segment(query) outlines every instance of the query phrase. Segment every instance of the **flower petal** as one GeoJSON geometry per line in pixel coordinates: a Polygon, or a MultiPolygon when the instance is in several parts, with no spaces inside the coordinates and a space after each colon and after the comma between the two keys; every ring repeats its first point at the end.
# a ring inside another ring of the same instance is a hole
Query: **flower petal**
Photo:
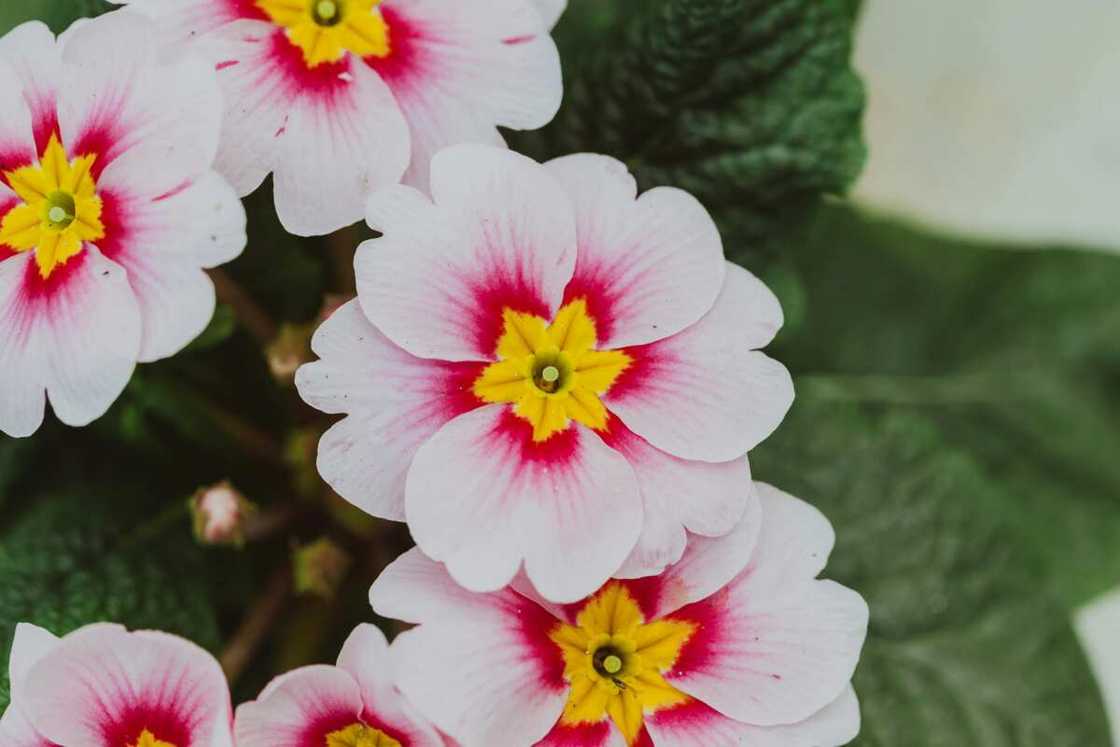
{"type": "Polygon", "coordinates": [[[777,299],[760,281],[744,269],[729,264],[724,286],[712,310],[694,325],[676,335],[649,345],[625,350],[634,360],[605,397],[606,405],[630,428],[658,448],[680,458],[721,463],[743,455],[774,431],[793,402],[793,382],[784,366],[754,349],[768,342],[780,325],[781,317],[777,299]]]}
{"type": "Polygon", "coordinates": [[[136,197],[127,191],[102,193],[108,224],[106,239],[98,243],[102,253],[125,268],[131,286],[139,303],[143,320],[143,336],[139,360],[148,362],[168,357],[178,352],[206,328],[214,313],[215,294],[212,282],[202,270],[229,260],[241,253],[246,241],[244,208],[229,185],[213,171],[172,194],[153,199],[136,197]]]}
{"type": "Polygon", "coordinates": [[[834,539],[830,524],[816,509],[765,484],[757,484],[762,505],[762,532],[749,566],[728,585],[706,599],[673,612],[669,619],[687,620],[702,626],[702,632],[687,642],[667,679],[676,687],[733,719],[761,726],[788,724],[806,719],[839,697],[852,677],[867,630],[868,607],[858,594],[833,582],[814,579],[826,561],[834,539]]]}
{"type": "Polygon", "coordinates": [[[349,416],[332,426],[320,441],[318,457],[319,472],[338,494],[373,515],[394,520],[404,520],[405,477],[417,449],[449,420],[481,404],[472,394],[471,385],[482,369],[477,365],[446,363],[416,358],[398,347],[371,325],[355,300],[340,307],[316,332],[311,347],[321,360],[301,367],[295,376],[298,389],[304,401],[328,413],[345,413],[349,416]]]}
{"type": "Polygon", "coordinates": [[[0,428],[11,436],[27,436],[35,431],[43,419],[44,388],[59,419],[70,425],[84,426],[104,413],[125,387],[135,365],[140,344],[141,326],[139,309],[123,268],[101,256],[95,249],[88,248],[43,280],[30,253],[0,261],[0,370],[5,371],[5,387],[0,402],[0,428]]]}
{"type": "Polygon", "coordinates": [[[363,720],[366,724],[390,733],[409,747],[444,747],[444,742],[435,729],[419,716],[395,687],[395,678],[388,644],[383,633],[374,625],[362,624],[357,627],[346,640],[338,659],[338,667],[350,673],[360,685],[364,705],[363,720]]]}
{"type": "MultiPolygon", "coordinates": [[[[299,235],[323,235],[361,220],[368,195],[374,190],[397,183],[409,163],[409,129],[389,89],[380,78],[358,60],[348,56],[338,63],[339,69],[329,82],[293,79],[294,73],[275,70],[257,85],[288,85],[288,98],[282,104],[287,113],[282,128],[275,165],[274,182],[276,209],[282,223],[289,232],[299,235]],[[289,76],[283,83],[275,80],[276,75],[289,76]]],[[[281,34],[273,36],[274,45],[291,45],[281,34]]],[[[272,57],[287,53],[273,47],[272,57]]],[[[317,69],[303,74],[323,75],[317,69]]]]}
{"type": "Polygon", "coordinates": [[[23,699],[24,680],[35,664],[51,651],[58,643],[58,637],[41,627],[29,623],[21,622],[17,624],[11,647],[9,663],[9,701],[17,703],[23,699]]]}
{"type": "Polygon", "coordinates": [[[4,747],[58,747],[37,732],[25,715],[15,704],[10,704],[0,718],[0,744],[4,747]]]}
{"type": "Polygon", "coordinates": [[[162,633],[147,631],[129,633],[119,626],[98,624],[84,627],[62,638],[56,647],[34,665],[26,680],[24,710],[37,730],[56,743],[66,745],[111,745],[135,743],[145,728],[169,742],[207,747],[231,747],[229,690],[220,667],[210,654],[184,639],[162,633]]]}
{"type": "Polygon", "coordinates": [[[675,188],[655,188],[636,198],[637,185],[624,164],[605,155],[577,154],[550,161],[546,167],[561,181],[575,208],[579,245],[577,268],[566,292],[566,302],[583,297],[596,324],[601,349],[640,345],[670,337],[696,322],[712,308],[724,282],[725,266],[721,236],[705,208],[692,195],[675,188]]]}
{"type": "Polygon", "coordinates": [[[168,64],[161,61],[157,24],[135,13],[110,13],[72,28],[63,47],[63,71],[58,100],[61,136],[71,155],[97,154],[93,169],[102,187],[126,185],[144,195],[154,197],[169,192],[209,172],[217,150],[222,118],[222,96],[214,69],[201,58],[189,56],[168,64]]]}
{"type": "MultiPolygon", "coordinates": [[[[22,106],[6,103],[0,119],[0,168],[9,169],[14,159],[24,164],[30,162],[36,154],[45,151],[50,136],[57,127],[56,93],[61,77],[61,54],[54,35],[44,23],[34,21],[20,25],[0,38],[0,59],[9,65],[16,76],[30,117],[32,139],[28,139],[23,120],[22,106]],[[19,143],[15,151],[9,151],[9,141],[19,143]]],[[[20,98],[9,95],[10,80],[3,80],[0,84],[4,102],[15,102],[20,98]]]]}
{"type": "Polygon", "coordinates": [[[524,560],[526,574],[544,597],[557,602],[573,602],[595,591],[621,564],[635,544],[640,530],[642,512],[635,474],[627,461],[588,429],[574,424],[540,444],[531,439],[532,426],[502,405],[491,405],[453,419],[419,449],[410,470],[406,490],[406,515],[416,543],[433,558],[445,562],[454,578],[472,591],[492,591],[509,583],[524,560]]]}
{"type": "Polygon", "coordinates": [[[554,27],[567,7],[567,0],[533,0],[545,23],[546,27],[550,28],[554,27]]]}
{"type": "Polygon", "coordinates": [[[502,145],[496,124],[515,129],[534,129],[552,120],[563,96],[558,52],[537,10],[529,0],[492,0],[486,3],[411,2],[382,4],[381,12],[389,28],[391,53],[384,58],[368,57],[365,61],[386,81],[409,122],[413,144],[411,164],[404,182],[426,191],[429,183],[429,162],[444,147],[466,143],[502,145]]]}
{"type": "Polygon", "coordinates": [[[754,747],[839,747],[847,744],[858,735],[860,724],[859,706],[854,692],[849,686],[836,701],[804,720],[793,724],[767,727],[754,726],[733,720],[695,700],[674,708],[658,711],[647,718],[646,725],[655,745],[659,747],[740,747],[745,744],[754,747]]]}
{"type": "MultiPolygon", "coordinates": [[[[757,524],[759,511],[757,498],[752,487],[749,465],[744,457],[721,464],[683,460],[655,448],[616,419],[612,421],[605,439],[609,445],[623,453],[634,468],[642,495],[644,510],[643,530],[636,547],[615,577],[629,578],[653,575],[681,560],[687,541],[687,532],[708,537],[720,537],[734,530],[744,518],[757,524]]],[[[749,554],[749,550],[735,572],[742,569],[749,554]]]]}
{"type": "Polygon", "coordinates": [[[359,721],[363,710],[361,692],[357,681],[347,672],[337,667],[314,665],[293,670],[274,679],[255,701],[244,703],[237,707],[234,731],[238,747],[303,747],[307,745],[325,745],[327,734],[347,727],[359,721]]]}
{"type": "Polygon", "coordinates": [[[606,719],[596,723],[589,723],[569,724],[557,723],[545,738],[535,744],[534,747],[627,747],[626,740],[610,719],[606,719]]]}
{"type": "Polygon", "coordinates": [[[561,715],[567,691],[560,651],[548,640],[548,632],[558,623],[551,614],[510,589],[488,594],[471,593],[458,586],[442,567],[414,548],[388,566],[371,588],[371,602],[380,615],[397,615],[421,625],[398,636],[390,649],[399,688],[424,716],[462,744],[532,744],[547,733],[561,715]]]}
{"type": "Polygon", "coordinates": [[[503,312],[507,309],[552,319],[575,264],[575,228],[568,199],[544,168],[524,156],[494,148],[461,146],[443,150],[432,162],[434,205],[413,189],[402,187],[380,191],[371,198],[366,212],[370,225],[385,235],[361,245],[355,261],[360,301],[370,320],[393,341],[416,356],[449,360],[492,360],[503,329],[503,312]]]}

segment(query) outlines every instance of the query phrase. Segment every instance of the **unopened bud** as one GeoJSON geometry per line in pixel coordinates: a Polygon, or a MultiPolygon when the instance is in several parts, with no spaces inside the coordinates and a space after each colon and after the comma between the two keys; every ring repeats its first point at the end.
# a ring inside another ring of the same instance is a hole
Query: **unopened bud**
{"type": "Polygon", "coordinates": [[[244,533],[247,520],[257,512],[257,508],[226,480],[211,486],[201,488],[190,498],[190,510],[192,515],[194,534],[201,544],[241,546],[244,541],[244,533]]]}
{"type": "Polygon", "coordinates": [[[329,539],[323,538],[298,548],[293,552],[293,574],[295,591],[300,594],[307,594],[326,599],[333,599],[344,581],[352,563],[350,555],[329,539]]]}
{"type": "Polygon", "coordinates": [[[311,337],[314,331],[314,325],[306,324],[301,325],[286,323],[281,326],[275,339],[267,346],[266,355],[271,373],[278,382],[285,384],[291,384],[299,367],[313,359],[310,344],[311,337]]]}

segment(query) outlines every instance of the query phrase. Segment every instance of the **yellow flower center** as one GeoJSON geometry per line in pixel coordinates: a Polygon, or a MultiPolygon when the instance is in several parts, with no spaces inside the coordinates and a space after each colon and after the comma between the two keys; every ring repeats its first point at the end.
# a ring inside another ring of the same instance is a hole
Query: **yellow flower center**
{"type": "Polygon", "coordinates": [[[141,734],[137,742],[129,747],[176,747],[174,744],[159,740],[149,731],[145,729],[141,734]]]}
{"type": "Polygon", "coordinates": [[[686,702],[689,698],[667,682],[662,675],[675,664],[682,648],[695,631],[695,626],[689,622],[666,620],[646,622],[637,603],[623,584],[610,581],[581,611],[574,626],[560,622],[550,633],[551,640],[560,648],[565,664],[564,676],[572,687],[561,720],[568,725],[597,723],[608,717],[613,720],[629,744],[633,744],[642,729],[645,715],[657,710],[686,702]]]}
{"type": "Polygon", "coordinates": [[[256,4],[276,24],[286,29],[288,39],[302,51],[307,67],[312,68],[325,63],[338,61],[348,52],[361,57],[387,57],[390,51],[388,26],[377,7],[382,0],[256,0],[256,4]]]}
{"type": "Polygon", "coordinates": [[[533,440],[542,442],[567,428],[572,419],[598,430],[604,429],[608,421],[608,413],[600,398],[631,363],[631,358],[623,351],[597,351],[597,334],[594,320],[588,315],[585,300],[579,299],[563,306],[550,326],[542,317],[506,309],[503,313],[504,329],[497,348],[499,361],[488,366],[474,383],[473,391],[481,400],[491,403],[512,403],[516,414],[533,425],[533,440]]]}
{"type": "Polygon", "coordinates": [[[82,251],[84,242],[98,240],[106,235],[101,219],[102,202],[96,191],[96,184],[91,172],[96,156],[90,155],[69,159],[57,136],[52,136],[38,164],[4,172],[4,178],[22,202],[7,213],[0,224],[0,243],[16,251],[34,251],[41,278],[48,278],[54,269],[82,251]]]}
{"type": "Polygon", "coordinates": [[[343,729],[328,734],[326,738],[326,747],[402,747],[400,742],[381,731],[360,723],[355,723],[343,729]]]}

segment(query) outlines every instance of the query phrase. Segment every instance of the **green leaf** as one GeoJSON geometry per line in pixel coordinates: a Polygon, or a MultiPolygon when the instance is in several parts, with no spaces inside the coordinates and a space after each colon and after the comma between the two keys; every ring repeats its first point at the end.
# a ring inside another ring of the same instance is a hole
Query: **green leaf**
{"type": "Polygon", "coordinates": [[[55,33],[60,33],[78,18],[97,16],[110,10],[114,7],[103,0],[8,0],[0,6],[0,34],[6,33],[17,25],[30,20],[41,20],[47,23],[55,33]]]}
{"type": "Polygon", "coordinates": [[[880,405],[921,414],[939,425],[949,443],[974,455],[995,487],[972,501],[981,510],[1000,516],[1042,563],[1042,582],[1074,608],[1120,582],[1120,344],[1120,309],[1115,300],[1120,283],[1120,257],[1073,251],[1001,250],[981,244],[938,239],[898,225],[866,219],[849,211],[833,208],[823,215],[811,241],[794,248],[786,271],[799,279],[797,315],[773,351],[823,398],[880,405]]]}
{"type": "Polygon", "coordinates": [[[814,386],[803,386],[787,423],[751,455],[755,475],[815,504],[834,522],[838,541],[825,575],[862,592],[872,611],[869,636],[853,683],[861,701],[863,724],[857,747],[924,745],[952,747],[1053,747],[1109,744],[1108,726],[1097,688],[1062,604],[1037,581],[1041,567],[1000,514],[986,509],[987,499],[1001,488],[969,454],[959,450],[926,416],[885,406],[837,402],[814,386]]]}
{"type": "Polygon", "coordinates": [[[565,102],[555,121],[542,132],[512,135],[512,143],[540,159],[580,151],[606,152],[628,162],[644,188],[667,184],[684,188],[697,196],[721,222],[729,252],[742,257],[796,231],[823,193],[842,193],[860,172],[865,155],[860,126],[864,100],[861,82],[849,66],[853,21],[851,3],[840,0],[650,0],[604,3],[599,0],[574,1],[557,31],[565,69],[565,102]]]}
{"type": "MultiPolygon", "coordinates": [[[[145,531],[144,497],[108,496],[104,490],[73,488],[69,492],[39,495],[33,506],[0,534],[0,663],[0,712],[8,702],[6,663],[15,626],[20,621],[33,622],[60,635],[90,622],[113,621],[134,628],[156,628],[188,637],[204,647],[215,648],[219,642],[217,622],[211,599],[211,585],[204,570],[202,550],[190,541],[186,511],[170,524],[181,531],[145,531]]],[[[166,529],[166,515],[150,518],[153,530],[166,529]]]]}

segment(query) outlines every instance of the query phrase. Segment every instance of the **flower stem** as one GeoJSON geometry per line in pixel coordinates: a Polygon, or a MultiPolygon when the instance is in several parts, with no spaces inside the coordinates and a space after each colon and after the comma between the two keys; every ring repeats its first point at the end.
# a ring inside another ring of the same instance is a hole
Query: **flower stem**
{"type": "Polygon", "coordinates": [[[214,284],[218,299],[233,308],[238,320],[263,347],[273,341],[277,334],[278,327],[274,320],[261,308],[246,290],[223,269],[218,268],[207,271],[214,284]]]}
{"type": "Polygon", "coordinates": [[[274,572],[267,584],[265,591],[256,599],[237,630],[231,638],[220,656],[221,666],[231,684],[235,682],[249,665],[279,619],[286,606],[292,591],[292,575],[289,563],[285,563],[283,567],[274,572]]]}

